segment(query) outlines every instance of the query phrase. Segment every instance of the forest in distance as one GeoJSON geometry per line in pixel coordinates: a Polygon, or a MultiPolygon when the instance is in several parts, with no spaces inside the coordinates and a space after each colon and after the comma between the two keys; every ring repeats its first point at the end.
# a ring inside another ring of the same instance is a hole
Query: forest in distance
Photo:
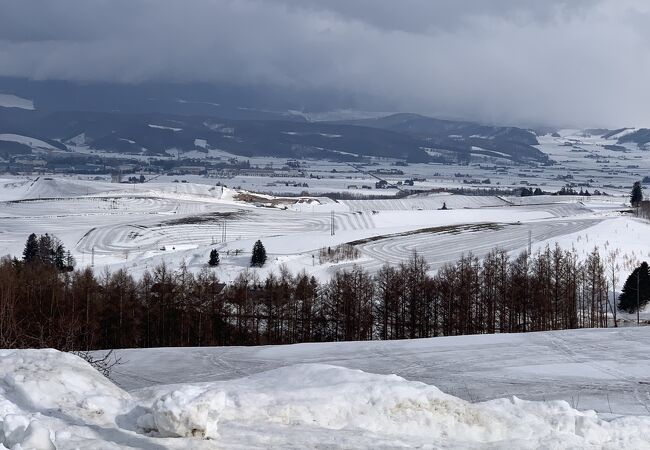
{"type": "Polygon", "coordinates": [[[398,266],[386,265],[373,275],[359,267],[336,271],[329,281],[320,281],[304,273],[292,274],[285,267],[261,280],[253,270],[244,271],[230,285],[220,282],[217,268],[206,266],[196,275],[183,266],[174,269],[163,263],[137,279],[124,270],[96,273],[90,268],[74,270],[67,264],[61,265],[57,256],[40,258],[39,254],[57,255],[56,246],[38,249],[39,239],[32,250],[28,241],[23,259],[5,257],[0,262],[0,348],[51,347],[67,351],[143,347],[260,345],[316,342],[405,339],[474,334],[523,332],[609,326],[608,317],[617,314],[608,294],[616,276],[596,248],[582,262],[575,251],[549,247],[530,255],[526,251],[513,258],[497,247],[481,260],[470,253],[430,276],[427,262],[416,252],[398,266]]]}

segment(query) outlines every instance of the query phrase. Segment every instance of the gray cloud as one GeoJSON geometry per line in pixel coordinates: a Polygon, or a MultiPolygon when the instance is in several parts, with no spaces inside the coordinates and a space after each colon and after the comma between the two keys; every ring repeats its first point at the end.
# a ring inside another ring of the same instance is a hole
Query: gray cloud
{"type": "Polygon", "coordinates": [[[50,79],[137,82],[149,80],[227,82],[347,91],[363,97],[375,97],[402,110],[496,122],[608,126],[650,125],[650,57],[650,6],[645,0],[496,0],[488,2],[483,0],[231,0],[58,0],[54,3],[35,0],[3,0],[0,4],[0,75],[50,79]]]}

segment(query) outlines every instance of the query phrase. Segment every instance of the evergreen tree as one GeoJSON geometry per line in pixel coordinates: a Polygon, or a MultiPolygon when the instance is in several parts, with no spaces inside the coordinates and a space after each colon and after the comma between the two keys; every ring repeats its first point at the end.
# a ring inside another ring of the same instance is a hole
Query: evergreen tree
{"type": "Polygon", "coordinates": [[[251,267],[262,267],[265,263],[267,259],[266,251],[261,241],[257,240],[253,247],[251,261],[251,267]]]}
{"type": "Polygon", "coordinates": [[[69,250],[65,252],[65,262],[63,271],[68,272],[74,271],[74,267],[76,263],[74,258],[71,254],[69,250]]]}
{"type": "Polygon", "coordinates": [[[38,240],[36,235],[33,233],[29,235],[29,236],[26,242],[25,247],[23,253],[23,261],[28,264],[36,262],[38,255],[38,240]]]}
{"type": "Polygon", "coordinates": [[[208,262],[209,266],[214,267],[218,266],[220,263],[220,259],[218,251],[216,249],[212,249],[210,252],[209,260],[208,262]]]}
{"type": "Polygon", "coordinates": [[[66,270],[66,253],[63,245],[59,243],[54,250],[53,259],[54,264],[57,269],[62,272],[66,270]]]}
{"type": "Polygon", "coordinates": [[[634,183],[631,194],[630,198],[631,204],[634,207],[638,207],[643,199],[643,195],[641,183],[638,181],[634,183]]]}
{"type": "Polygon", "coordinates": [[[28,237],[23,253],[23,261],[27,264],[32,264],[36,263],[54,266],[60,272],[64,272],[73,271],[75,262],[69,251],[67,251],[59,239],[52,235],[46,234],[38,236],[33,233],[28,237]]]}
{"type": "Polygon", "coordinates": [[[638,287],[638,302],[641,309],[647,304],[650,299],[650,274],[648,264],[645,261],[630,274],[625,283],[619,298],[618,308],[629,313],[633,313],[637,311],[637,285],[638,287]]]}
{"type": "Polygon", "coordinates": [[[54,264],[54,248],[52,236],[47,233],[38,237],[38,258],[40,263],[47,264],[54,264]]]}

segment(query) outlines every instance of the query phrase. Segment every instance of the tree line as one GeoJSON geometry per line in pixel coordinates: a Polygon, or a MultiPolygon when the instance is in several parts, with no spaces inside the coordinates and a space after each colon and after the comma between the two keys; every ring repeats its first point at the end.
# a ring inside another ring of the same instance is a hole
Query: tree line
{"type": "Polygon", "coordinates": [[[255,271],[245,270],[230,284],[220,282],[216,269],[207,266],[194,275],[183,264],[175,270],[163,263],[136,279],[126,270],[96,273],[90,268],[71,270],[58,268],[53,259],[3,258],[0,262],[0,347],[52,347],[65,350],[81,350],[138,347],[252,345],[357,340],[418,338],[469,334],[523,332],[607,326],[608,286],[604,264],[596,248],[584,261],[580,261],[575,250],[567,251],[557,246],[529,255],[524,253],[512,259],[504,250],[495,249],[481,260],[469,254],[431,275],[426,261],[416,253],[399,265],[383,267],[374,275],[357,266],[335,272],[330,280],[321,282],[305,273],[292,274],[285,266],[261,280],[255,271]]]}

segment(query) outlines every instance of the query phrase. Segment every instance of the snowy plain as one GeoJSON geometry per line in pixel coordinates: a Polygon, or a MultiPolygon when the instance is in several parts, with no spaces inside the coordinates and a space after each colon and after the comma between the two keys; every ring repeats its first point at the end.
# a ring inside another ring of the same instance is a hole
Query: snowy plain
{"type": "Polygon", "coordinates": [[[619,266],[626,268],[649,254],[634,246],[650,226],[624,213],[626,197],[514,197],[426,194],[400,199],[334,201],[325,197],[286,198],[263,195],[247,199],[248,192],[214,185],[208,178],[201,183],[154,182],[132,185],[66,177],[32,177],[0,179],[0,254],[19,255],[30,232],[55,234],[73,254],[79,267],[93,266],[100,270],[125,268],[137,276],[163,262],[174,268],[184,264],[194,272],[205,267],[210,249],[220,251],[222,264],[217,270],[222,281],[232,280],[249,266],[250,250],[257,239],[262,239],[269,255],[269,262],[256,272],[261,278],[284,265],[295,273],[303,270],[321,279],[328,279],[335,270],[357,265],[374,272],[384,264],[396,264],[410,257],[414,250],[424,256],[433,271],[471,251],[479,258],[497,246],[515,255],[526,249],[529,243],[538,248],[558,242],[567,247],[576,246],[582,255],[597,246],[607,252],[618,249],[619,266]],[[358,260],[321,263],[318,259],[319,249],[354,242],[360,253],[358,260]],[[333,212],[335,234],[330,233],[333,212]],[[616,232],[628,229],[635,233],[616,232]]]}

